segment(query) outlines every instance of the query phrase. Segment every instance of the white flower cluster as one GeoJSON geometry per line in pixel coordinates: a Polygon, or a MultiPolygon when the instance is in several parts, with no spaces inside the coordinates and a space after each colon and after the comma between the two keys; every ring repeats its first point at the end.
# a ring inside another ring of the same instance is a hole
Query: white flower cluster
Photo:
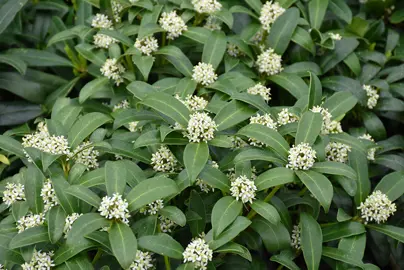
{"type": "Polygon", "coordinates": [[[39,226],[44,224],[45,220],[45,216],[43,213],[37,214],[28,213],[27,215],[22,217],[17,221],[17,225],[18,233],[20,233],[27,229],[39,226]]]}
{"type": "Polygon", "coordinates": [[[36,269],[43,270],[49,270],[55,266],[53,259],[52,261],[53,252],[43,252],[40,250],[38,251],[34,249],[34,251],[30,262],[28,264],[27,262],[21,265],[22,269],[25,270],[32,270],[36,269]]]}
{"type": "Polygon", "coordinates": [[[183,31],[187,31],[187,26],[182,18],[176,14],[176,11],[172,11],[168,13],[167,12],[163,12],[161,17],[159,21],[160,25],[164,30],[168,32],[167,38],[172,40],[178,37],[182,34],[183,31]]]}
{"type": "Polygon", "coordinates": [[[115,83],[117,86],[124,81],[121,75],[125,72],[125,70],[124,66],[120,64],[116,58],[111,58],[113,59],[107,59],[104,64],[101,68],[100,70],[103,76],[107,77],[108,79],[112,79],[116,82],[115,83]]]}
{"type": "Polygon", "coordinates": [[[357,208],[361,210],[361,217],[365,219],[366,223],[370,221],[374,221],[378,223],[382,223],[386,222],[388,218],[396,212],[396,207],[395,203],[393,203],[388,199],[387,195],[383,194],[381,191],[377,190],[370,195],[366,198],[365,202],[362,202],[360,206],[357,208]]]}
{"type": "Polygon", "coordinates": [[[129,270],[145,270],[152,269],[153,267],[153,263],[152,254],[148,252],[144,252],[140,250],[137,250],[136,253],[135,261],[130,265],[129,270]]]}
{"type": "Polygon", "coordinates": [[[190,111],[201,111],[205,109],[208,104],[208,100],[207,102],[204,98],[196,96],[197,95],[188,95],[184,100],[177,94],[175,95],[176,99],[177,99],[183,103],[190,111]]]}
{"type": "Polygon", "coordinates": [[[330,38],[334,40],[337,40],[338,41],[342,39],[342,36],[338,33],[331,33],[333,32],[329,33],[330,38]]]}
{"type": "Polygon", "coordinates": [[[281,62],[282,62],[282,59],[280,55],[276,54],[272,48],[270,48],[260,54],[257,58],[256,64],[260,73],[265,73],[268,75],[274,75],[279,73],[283,70],[281,62]]]}
{"type": "Polygon", "coordinates": [[[214,138],[214,133],[217,129],[217,125],[213,120],[207,113],[201,112],[197,112],[190,115],[190,118],[185,135],[189,140],[191,142],[197,142],[204,141],[206,142],[214,138]]]}
{"type": "Polygon", "coordinates": [[[266,101],[272,100],[271,99],[270,95],[271,88],[265,86],[260,83],[259,83],[254,86],[247,89],[247,93],[254,95],[259,95],[266,101]]]}
{"type": "Polygon", "coordinates": [[[23,185],[19,183],[15,184],[16,183],[7,183],[3,192],[3,201],[6,205],[10,206],[13,203],[17,201],[25,201],[24,185],[23,185]]]}
{"type": "Polygon", "coordinates": [[[99,167],[98,161],[97,159],[100,154],[99,151],[95,150],[94,149],[91,142],[87,141],[81,144],[70,154],[69,159],[71,159],[75,161],[75,163],[79,163],[84,165],[87,166],[87,170],[94,169],[99,167]]]}
{"type": "Polygon", "coordinates": [[[337,142],[331,142],[326,146],[325,150],[326,154],[326,159],[330,161],[334,161],[344,163],[348,160],[348,154],[351,150],[351,147],[345,144],[344,144],[337,142]]]}
{"type": "Polygon", "coordinates": [[[278,125],[280,126],[285,125],[291,123],[297,122],[300,119],[296,115],[290,112],[289,111],[287,108],[285,108],[280,111],[277,116],[278,118],[278,125]]]}
{"type": "Polygon", "coordinates": [[[243,175],[241,175],[231,182],[231,186],[230,191],[232,196],[236,198],[236,200],[242,199],[240,200],[244,203],[250,202],[251,204],[252,202],[255,198],[255,193],[257,189],[254,183],[254,181],[250,180],[247,176],[243,175]]]}
{"type": "MultiPolygon", "coordinates": [[[[37,132],[31,134],[25,135],[22,139],[22,145],[24,148],[31,147],[36,148],[41,151],[55,155],[66,155],[70,153],[67,139],[63,136],[50,135],[46,126],[47,125],[43,123],[39,123],[37,132]]],[[[26,154],[29,161],[32,161],[27,154],[26,154]]]]}
{"type": "Polygon", "coordinates": [[[156,215],[158,212],[160,210],[165,207],[164,206],[163,200],[157,200],[153,202],[140,209],[140,213],[142,213],[145,215],[149,214],[150,215],[156,215]]]}
{"type": "Polygon", "coordinates": [[[107,35],[103,34],[101,34],[97,33],[97,34],[93,36],[94,41],[94,45],[98,48],[103,48],[107,49],[113,44],[118,42],[118,40],[107,35]]]}
{"type": "Polygon", "coordinates": [[[217,75],[212,65],[207,63],[199,62],[198,65],[194,66],[193,69],[193,74],[192,76],[193,80],[200,84],[204,85],[202,86],[207,86],[213,83],[217,80],[217,75]]]}
{"type": "Polygon", "coordinates": [[[128,203],[126,199],[123,199],[121,195],[117,193],[114,193],[112,197],[106,196],[102,198],[102,201],[100,206],[98,210],[100,213],[100,215],[105,217],[108,219],[116,219],[120,220],[125,223],[128,224],[129,222],[128,218],[130,217],[128,207],[128,203]]]}
{"type": "Polygon", "coordinates": [[[194,238],[188,245],[183,253],[184,261],[182,262],[186,263],[189,262],[194,263],[194,266],[198,269],[202,270],[206,270],[207,269],[207,265],[211,260],[212,262],[213,252],[209,247],[209,246],[203,238],[194,238]]]}
{"type": "Polygon", "coordinates": [[[280,6],[279,3],[271,1],[267,1],[263,6],[261,9],[260,15],[259,19],[261,23],[263,29],[269,32],[272,24],[274,23],[277,18],[285,12],[285,9],[280,6]]]}
{"type": "Polygon", "coordinates": [[[202,13],[211,14],[217,12],[215,11],[220,11],[222,7],[221,3],[216,0],[192,0],[192,3],[194,7],[195,11],[199,12],[197,13],[202,13]]]}
{"type": "Polygon", "coordinates": [[[148,36],[141,38],[137,38],[134,46],[143,54],[149,56],[154,52],[158,50],[159,47],[157,39],[153,36],[148,36]]]}
{"type": "Polygon", "coordinates": [[[291,246],[297,250],[300,250],[301,248],[301,230],[299,226],[294,224],[291,237],[291,246]]]}
{"type": "Polygon", "coordinates": [[[73,214],[67,216],[65,220],[65,223],[63,231],[64,235],[65,233],[65,238],[67,238],[67,235],[68,233],[72,228],[73,223],[81,216],[84,214],[73,213],[73,214]]]}
{"type": "Polygon", "coordinates": [[[93,19],[91,25],[91,26],[95,28],[106,29],[113,29],[113,22],[110,20],[109,19],[107,15],[102,14],[98,13],[93,19]]]}
{"type": "Polygon", "coordinates": [[[114,104],[113,111],[114,112],[115,112],[121,109],[128,109],[130,108],[130,104],[129,104],[128,100],[124,99],[126,100],[123,100],[115,105],[114,104]]]}
{"type": "Polygon", "coordinates": [[[289,151],[288,159],[289,163],[285,166],[293,170],[309,170],[314,164],[316,156],[316,151],[310,147],[311,146],[307,143],[301,143],[296,146],[293,146],[289,151]]]}
{"type": "Polygon", "coordinates": [[[321,130],[321,134],[326,135],[332,133],[343,133],[342,128],[340,122],[334,121],[336,120],[331,120],[332,116],[327,109],[320,106],[316,106],[311,109],[311,111],[317,113],[321,113],[323,121],[321,130]]]}
{"type": "Polygon", "coordinates": [[[242,55],[243,55],[243,54],[237,45],[229,43],[227,45],[227,52],[230,56],[234,57],[238,57],[242,55]]]}
{"type": "Polygon", "coordinates": [[[162,216],[159,216],[160,224],[160,230],[165,233],[171,233],[173,228],[177,225],[170,219],[162,216]]]}
{"type": "Polygon", "coordinates": [[[128,129],[130,132],[134,132],[138,129],[141,130],[141,127],[138,128],[139,121],[133,121],[135,122],[130,122],[128,125],[128,129]]]}
{"type": "MultiPolygon", "coordinates": [[[[372,161],[376,159],[375,158],[376,148],[370,148],[372,149],[368,149],[367,158],[367,159],[372,161]]],[[[374,142],[374,140],[371,136],[370,134],[362,134],[364,135],[357,137],[360,139],[368,140],[374,142]]]]}
{"type": "Polygon", "coordinates": [[[163,145],[158,149],[158,151],[152,154],[151,162],[151,166],[152,164],[155,171],[166,172],[174,172],[178,163],[175,157],[167,146],[163,145]]]}
{"type": "Polygon", "coordinates": [[[248,144],[242,139],[236,136],[232,136],[231,138],[232,144],[232,149],[238,149],[248,146],[248,144]]]}
{"type": "Polygon", "coordinates": [[[206,20],[205,25],[203,27],[211,31],[217,30],[221,30],[222,29],[221,26],[222,22],[217,19],[218,18],[210,14],[206,20]]]}
{"type": "Polygon", "coordinates": [[[366,92],[368,99],[367,103],[367,107],[370,109],[373,109],[377,104],[379,97],[378,93],[376,88],[375,88],[370,85],[363,85],[363,88],[366,92]]]}
{"type": "Polygon", "coordinates": [[[51,181],[50,179],[45,180],[45,181],[41,190],[41,194],[40,194],[44,203],[44,212],[46,212],[50,210],[50,208],[59,204],[57,199],[56,194],[51,181]]]}
{"type": "Polygon", "coordinates": [[[111,5],[112,9],[113,17],[116,23],[117,21],[117,23],[121,22],[121,16],[120,14],[123,10],[123,6],[119,3],[116,1],[111,1],[111,5]]]}

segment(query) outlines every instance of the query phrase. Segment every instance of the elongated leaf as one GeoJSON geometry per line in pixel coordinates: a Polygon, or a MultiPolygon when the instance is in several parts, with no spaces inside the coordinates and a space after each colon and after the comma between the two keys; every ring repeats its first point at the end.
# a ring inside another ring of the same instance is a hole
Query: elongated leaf
{"type": "Polygon", "coordinates": [[[141,103],[165,115],[170,118],[184,127],[188,126],[189,115],[189,111],[185,105],[178,100],[172,96],[168,94],[158,92],[160,93],[152,94],[148,95],[141,103]]]}
{"type": "Polygon", "coordinates": [[[123,34],[115,30],[107,29],[101,29],[99,32],[99,34],[103,34],[111,37],[121,42],[125,45],[129,47],[131,47],[135,44],[134,43],[130,38],[123,34]]]}
{"type": "Polygon", "coordinates": [[[240,162],[258,160],[266,161],[282,165],[286,165],[286,162],[278,157],[277,155],[267,150],[263,149],[246,149],[238,154],[234,159],[234,163],[236,164],[240,162]]]}
{"type": "Polygon", "coordinates": [[[0,8],[0,34],[4,31],[13,20],[15,16],[23,7],[27,2],[29,0],[8,0],[3,2],[1,7],[0,8]]]}
{"type": "Polygon", "coordinates": [[[215,250],[216,253],[229,253],[236,254],[250,261],[252,261],[251,255],[248,249],[245,247],[239,244],[232,242],[230,242],[225,245],[215,250]]]}
{"type": "Polygon", "coordinates": [[[201,27],[188,27],[188,30],[183,33],[184,36],[197,42],[203,44],[205,44],[207,40],[211,33],[208,29],[201,27]]]}
{"type": "Polygon", "coordinates": [[[109,80],[108,78],[103,76],[95,79],[87,83],[81,90],[79,96],[79,102],[82,103],[84,102],[93,95],[97,93],[98,91],[102,90],[103,87],[109,84],[109,80]]]}
{"type": "Polygon", "coordinates": [[[322,117],[320,113],[314,113],[310,111],[308,111],[303,114],[299,122],[296,136],[295,141],[296,144],[304,143],[308,143],[310,145],[314,144],[317,138],[320,133],[322,125],[322,117]]]}
{"type": "Polygon", "coordinates": [[[94,47],[89,44],[83,43],[76,45],[75,48],[79,54],[92,63],[98,66],[102,66],[105,63],[106,59],[106,58],[103,52],[93,52],[94,48],[94,47]]]}
{"type": "Polygon", "coordinates": [[[30,49],[11,49],[6,53],[17,56],[22,59],[26,62],[28,66],[44,67],[55,66],[62,66],[73,67],[72,63],[68,60],[56,54],[46,51],[42,50],[30,49]]]}
{"type": "Polygon", "coordinates": [[[159,213],[163,216],[170,219],[172,221],[178,225],[183,227],[184,226],[186,225],[186,217],[182,211],[178,208],[174,206],[165,206],[164,208],[159,210],[159,213]]]}
{"type": "Polygon", "coordinates": [[[310,82],[309,89],[308,104],[308,108],[312,108],[314,106],[320,105],[322,97],[322,86],[320,81],[316,75],[310,72],[310,82]]]}
{"type": "Polygon", "coordinates": [[[226,35],[221,31],[213,31],[205,43],[202,55],[202,62],[206,63],[210,63],[213,67],[215,69],[218,67],[222,60],[225,52],[226,50],[226,43],[227,45],[226,35]]]}
{"type": "Polygon", "coordinates": [[[256,13],[260,14],[262,6],[262,5],[261,1],[257,0],[245,0],[245,1],[256,13]]]}
{"type": "Polygon", "coordinates": [[[268,37],[268,43],[269,47],[274,49],[275,53],[281,55],[285,52],[288,47],[290,41],[297,25],[299,17],[299,10],[293,7],[286,10],[281,16],[277,18],[273,25],[271,26],[271,30],[268,37]]]}
{"type": "Polygon", "coordinates": [[[287,251],[282,251],[281,253],[277,255],[273,255],[270,259],[272,261],[274,261],[286,267],[291,270],[300,270],[300,269],[293,260],[294,258],[294,254],[293,256],[292,252],[285,250],[287,251]]]}
{"type": "Polygon", "coordinates": [[[278,224],[281,220],[280,216],[275,207],[270,204],[260,200],[256,200],[251,204],[251,208],[261,216],[273,224],[278,224]]]}
{"type": "Polygon", "coordinates": [[[155,53],[155,54],[159,54],[164,55],[169,62],[180,72],[185,76],[191,77],[192,76],[192,72],[193,66],[189,59],[187,57],[178,47],[172,46],[165,46],[155,53]]]}
{"type": "Polygon", "coordinates": [[[404,228],[389,225],[375,224],[367,224],[366,227],[384,234],[403,243],[404,243],[404,228]]]}
{"type": "Polygon", "coordinates": [[[299,178],[303,183],[320,203],[326,212],[329,210],[333,196],[333,187],[330,181],[323,175],[313,171],[304,171],[300,170],[295,172],[299,178]]]}
{"type": "Polygon", "coordinates": [[[24,173],[25,182],[30,184],[24,186],[25,190],[25,194],[26,200],[31,210],[34,214],[38,214],[43,212],[43,201],[41,195],[41,191],[45,177],[43,175],[34,165],[30,165],[27,170],[25,174],[24,173]]]}
{"type": "Polygon", "coordinates": [[[345,92],[338,92],[333,95],[329,98],[326,101],[323,105],[323,107],[328,109],[332,116],[332,119],[337,119],[342,116],[348,112],[355,106],[358,101],[351,93],[347,92],[343,91],[345,92]]]}
{"type": "Polygon", "coordinates": [[[135,211],[143,206],[156,200],[171,196],[177,194],[179,191],[176,183],[172,180],[163,176],[158,176],[143,181],[133,188],[129,193],[126,198],[129,204],[129,208],[131,211],[135,211]]]}
{"type": "Polygon", "coordinates": [[[199,175],[200,180],[201,179],[208,184],[215,188],[217,188],[224,192],[229,192],[230,187],[230,183],[228,178],[224,173],[208,164],[204,168],[199,175]]]}
{"type": "Polygon", "coordinates": [[[286,159],[288,155],[288,152],[290,148],[289,145],[281,135],[276,131],[266,126],[257,124],[250,124],[240,129],[238,134],[253,138],[263,143],[269,147],[277,153],[281,157],[286,159]]]}
{"type": "Polygon", "coordinates": [[[101,168],[88,172],[81,177],[77,179],[78,180],[72,182],[73,185],[81,185],[87,187],[91,187],[101,185],[105,185],[105,171],[104,173],[105,168],[101,168]]]}
{"type": "Polygon", "coordinates": [[[203,142],[199,143],[190,143],[185,147],[184,154],[184,164],[187,171],[187,173],[191,182],[192,182],[197,178],[199,174],[205,166],[207,162],[209,155],[209,149],[207,144],[203,142]]]}
{"type": "Polygon", "coordinates": [[[251,223],[251,228],[258,233],[261,237],[266,249],[270,252],[273,252],[287,248],[290,244],[290,236],[288,231],[285,226],[281,223],[275,224],[270,223],[269,221],[261,217],[258,216],[253,219],[252,225],[251,223]]]}
{"type": "Polygon", "coordinates": [[[208,243],[211,249],[215,250],[219,248],[229,242],[234,238],[237,236],[249,226],[250,226],[251,222],[250,220],[242,216],[238,216],[234,222],[229,226],[227,230],[220,234],[218,238],[208,243]]]}
{"type": "Polygon", "coordinates": [[[287,168],[281,167],[277,168],[274,168],[269,170],[259,175],[254,181],[258,191],[284,184],[296,182],[298,180],[295,173],[291,170],[287,168]]]}
{"type": "Polygon", "coordinates": [[[191,231],[194,236],[198,235],[205,230],[206,222],[206,213],[205,206],[204,202],[199,194],[194,190],[192,190],[191,193],[189,200],[189,210],[190,212],[187,212],[187,219],[190,226],[191,231]],[[194,214],[193,215],[193,216],[197,216],[197,218],[193,218],[189,220],[188,215],[190,213],[194,214]]]}
{"type": "Polygon", "coordinates": [[[20,233],[14,236],[9,245],[9,249],[14,249],[31,245],[44,242],[48,242],[49,240],[48,231],[46,226],[38,226],[31,228],[27,229],[20,233]]]}
{"type": "Polygon", "coordinates": [[[300,217],[301,239],[301,246],[303,253],[304,258],[308,269],[312,269],[314,270],[319,268],[321,258],[322,250],[322,243],[323,239],[321,228],[314,218],[306,213],[301,213],[300,217]]]}
{"type": "Polygon", "coordinates": [[[339,261],[347,263],[361,268],[362,269],[366,269],[361,261],[356,259],[352,257],[350,253],[344,250],[330,247],[323,247],[323,251],[322,256],[330,258],[339,261]]]}
{"type": "Polygon", "coordinates": [[[383,193],[387,195],[387,196],[391,201],[395,201],[396,200],[403,195],[404,191],[404,172],[400,171],[401,172],[394,172],[387,175],[383,177],[381,181],[379,182],[375,188],[375,190],[379,190],[383,193]]]}
{"type": "Polygon", "coordinates": [[[353,148],[349,154],[349,165],[356,171],[357,175],[357,192],[355,196],[355,203],[358,207],[362,201],[363,202],[370,193],[371,186],[368,173],[368,168],[367,159],[366,155],[360,152],[353,148]]]}
{"type": "Polygon", "coordinates": [[[312,170],[321,173],[327,174],[344,176],[354,180],[358,179],[357,178],[356,172],[350,167],[348,165],[338,162],[328,161],[324,161],[326,162],[317,162],[313,165],[312,170]]]}
{"type": "Polygon", "coordinates": [[[114,114],[115,119],[114,124],[114,129],[116,129],[122,126],[131,122],[137,121],[148,120],[162,120],[162,118],[155,113],[148,111],[139,111],[135,109],[124,109],[126,110],[119,111],[115,116],[114,114]]]}
{"type": "Polygon", "coordinates": [[[165,256],[176,259],[182,259],[182,254],[184,250],[180,243],[179,243],[167,234],[162,233],[156,235],[144,236],[138,239],[138,244],[140,248],[165,256]]]}
{"type": "Polygon", "coordinates": [[[72,185],[74,186],[70,186],[65,192],[71,195],[97,208],[100,206],[101,200],[97,195],[97,194],[93,192],[89,189],[83,186],[77,185],[72,185]]]}
{"type": "MultiPolygon", "coordinates": [[[[332,53],[328,54],[324,57],[323,57],[320,65],[324,73],[328,72],[330,70],[347,57],[354,51],[359,44],[359,43],[356,39],[352,38],[344,38],[343,40],[336,42],[335,48],[332,53]]],[[[323,0],[316,0],[318,2],[323,0]]]]}
{"type": "Polygon", "coordinates": [[[283,72],[279,73],[279,74],[268,77],[269,80],[280,86],[286,90],[297,99],[298,99],[304,96],[307,96],[309,91],[307,84],[305,83],[303,79],[296,75],[283,72]]]}
{"type": "Polygon", "coordinates": [[[365,227],[361,223],[348,221],[346,222],[341,222],[325,227],[322,229],[323,239],[324,242],[327,242],[356,235],[360,235],[361,234],[366,233],[365,227]]]}
{"type": "Polygon", "coordinates": [[[146,56],[134,55],[132,57],[133,62],[138,68],[142,74],[146,81],[147,81],[149,74],[154,62],[154,57],[150,56],[146,56]]]}
{"type": "Polygon", "coordinates": [[[51,243],[56,243],[62,236],[65,223],[66,216],[67,216],[63,209],[59,206],[55,206],[50,209],[48,214],[47,216],[48,232],[51,243]]]}
{"type": "Polygon", "coordinates": [[[66,181],[62,175],[51,176],[52,183],[57,197],[60,205],[66,213],[66,214],[70,214],[74,213],[79,212],[80,209],[79,200],[73,196],[67,193],[66,191],[70,186],[70,184],[66,181]]]}
{"type": "Polygon", "coordinates": [[[223,107],[215,117],[214,120],[217,125],[219,131],[227,129],[236,125],[252,116],[255,112],[257,111],[238,101],[233,100],[223,107]]]}
{"type": "Polygon", "coordinates": [[[311,27],[316,29],[320,29],[321,26],[328,6],[328,0],[311,0],[308,6],[310,21],[311,27]]]}
{"type": "Polygon", "coordinates": [[[107,191],[109,196],[111,196],[115,193],[120,194],[122,195],[124,191],[126,186],[127,172],[125,164],[122,162],[115,162],[107,161],[105,165],[105,180],[107,191]]]}
{"type": "Polygon", "coordinates": [[[73,149],[76,147],[97,128],[110,121],[111,121],[111,118],[104,114],[97,112],[93,112],[85,115],[78,119],[72,127],[68,134],[68,140],[70,145],[73,149]]]}
{"type": "Polygon", "coordinates": [[[114,255],[118,261],[121,266],[125,269],[129,268],[130,264],[134,261],[136,257],[137,243],[136,237],[132,231],[126,224],[118,222],[114,222],[111,227],[109,233],[109,239],[111,244],[111,248],[114,255]]]}
{"type": "Polygon", "coordinates": [[[84,40],[86,36],[91,34],[94,30],[91,28],[87,26],[83,25],[77,25],[72,28],[68,29],[62,31],[57,33],[50,38],[47,45],[48,47],[58,42],[66,41],[74,38],[78,37],[84,40]]]}
{"type": "Polygon", "coordinates": [[[7,152],[15,155],[19,157],[24,157],[23,147],[22,147],[21,143],[14,139],[8,136],[4,135],[0,135],[0,149],[1,149],[7,152]]]}
{"type": "Polygon", "coordinates": [[[52,259],[54,260],[56,266],[61,264],[78,254],[83,251],[93,247],[96,246],[96,243],[92,241],[83,238],[79,240],[81,241],[75,242],[76,243],[70,245],[66,243],[65,243],[59,247],[55,253],[55,254],[52,259]]]}
{"type": "Polygon", "coordinates": [[[352,12],[348,5],[346,4],[344,0],[330,0],[329,5],[329,9],[338,17],[346,22],[346,23],[350,24],[352,20],[352,12]]]}
{"type": "Polygon", "coordinates": [[[235,197],[227,196],[220,199],[214,206],[212,212],[211,221],[213,230],[214,238],[215,238],[227,228],[237,217],[240,213],[242,209],[243,205],[241,201],[236,200],[235,197]]]}
{"type": "Polygon", "coordinates": [[[316,49],[314,42],[311,37],[308,31],[298,26],[297,26],[291,38],[292,41],[300,46],[305,49],[313,55],[315,55],[316,49]]]}
{"type": "MultiPolygon", "coordinates": [[[[4,54],[2,55],[0,55],[0,63],[4,63],[11,66],[17,70],[21,75],[24,75],[26,71],[27,67],[26,63],[23,60],[16,56],[4,54]]],[[[0,27],[1,29],[1,25],[0,27]]]]}
{"type": "Polygon", "coordinates": [[[88,213],[81,216],[74,222],[72,227],[68,234],[67,235],[67,243],[72,245],[88,234],[101,228],[110,226],[110,221],[109,221],[97,213],[88,213]]]}

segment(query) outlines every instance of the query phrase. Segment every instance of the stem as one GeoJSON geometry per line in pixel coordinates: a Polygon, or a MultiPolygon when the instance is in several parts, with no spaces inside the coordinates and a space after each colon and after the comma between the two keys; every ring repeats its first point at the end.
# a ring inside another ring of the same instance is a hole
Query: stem
{"type": "Polygon", "coordinates": [[[303,196],[306,191],[307,191],[307,187],[304,187],[298,194],[298,196],[303,196]]]}
{"type": "MultiPolygon", "coordinates": [[[[269,202],[276,193],[282,186],[283,185],[278,185],[280,186],[275,186],[273,189],[267,196],[264,200],[264,202],[269,202]]],[[[247,218],[251,220],[257,213],[253,210],[251,210],[249,214],[248,213],[247,218]]]]}
{"type": "Polygon", "coordinates": [[[165,268],[167,270],[171,270],[170,261],[168,257],[166,256],[164,256],[165,268]]]}
{"type": "MultiPolygon", "coordinates": [[[[125,59],[128,67],[130,70],[134,72],[135,70],[132,60],[131,55],[125,55],[125,59]]],[[[125,54],[128,48],[125,46],[123,46],[124,54],[125,54]]]]}
{"type": "Polygon", "coordinates": [[[99,259],[100,258],[102,253],[101,249],[98,249],[98,250],[92,262],[92,265],[96,265],[95,264],[99,259]]]}
{"type": "Polygon", "coordinates": [[[283,267],[283,265],[279,265],[277,269],[277,270],[281,270],[283,267]]]}

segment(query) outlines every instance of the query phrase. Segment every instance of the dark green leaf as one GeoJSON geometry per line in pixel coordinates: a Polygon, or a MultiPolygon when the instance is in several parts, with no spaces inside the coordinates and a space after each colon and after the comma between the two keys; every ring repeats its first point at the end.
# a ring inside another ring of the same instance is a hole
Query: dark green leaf
{"type": "Polygon", "coordinates": [[[119,222],[114,222],[111,227],[109,231],[109,238],[111,246],[112,252],[118,261],[122,268],[127,269],[136,258],[137,242],[136,238],[134,234],[130,228],[126,224],[119,222]]]}
{"type": "Polygon", "coordinates": [[[242,209],[243,205],[241,201],[236,200],[235,197],[227,196],[222,198],[217,202],[215,204],[212,211],[211,220],[214,237],[215,238],[227,228],[237,217],[240,213],[242,209]]]}
{"type": "Polygon", "coordinates": [[[322,251],[322,245],[323,237],[320,226],[317,222],[313,217],[306,213],[301,213],[300,217],[301,239],[301,246],[304,258],[308,269],[319,269],[322,251]]]}
{"type": "Polygon", "coordinates": [[[176,259],[182,259],[182,254],[184,250],[180,243],[179,243],[167,234],[162,233],[160,234],[140,237],[138,240],[138,244],[140,248],[165,256],[176,259]]]}

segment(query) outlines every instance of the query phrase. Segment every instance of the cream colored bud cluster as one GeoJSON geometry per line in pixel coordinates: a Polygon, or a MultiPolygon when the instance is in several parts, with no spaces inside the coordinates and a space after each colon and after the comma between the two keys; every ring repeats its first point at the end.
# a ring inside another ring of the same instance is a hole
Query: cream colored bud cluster
{"type": "Polygon", "coordinates": [[[109,59],[107,59],[103,65],[100,70],[101,74],[109,79],[110,79],[114,80],[116,85],[118,86],[124,81],[122,75],[125,71],[125,69],[123,65],[119,63],[117,59],[115,58],[109,59]]]}
{"type": "Polygon", "coordinates": [[[278,2],[270,1],[268,1],[262,6],[259,19],[261,23],[263,29],[269,32],[271,28],[271,25],[275,22],[278,17],[282,15],[285,11],[285,9],[280,6],[278,2]]]}
{"type": "Polygon", "coordinates": [[[167,38],[172,40],[180,36],[185,31],[187,31],[187,26],[184,21],[181,17],[177,15],[176,11],[172,11],[170,12],[163,12],[161,17],[159,21],[160,25],[164,30],[168,32],[167,38]]]}
{"type": "Polygon", "coordinates": [[[330,161],[334,161],[344,163],[348,160],[348,154],[351,150],[351,147],[345,144],[344,144],[337,142],[331,142],[326,146],[325,150],[326,154],[326,159],[330,161]]]}
{"type": "Polygon", "coordinates": [[[387,196],[381,192],[382,191],[377,190],[367,197],[364,203],[363,201],[358,208],[361,212],[361,217],[365,219],[366,223],[370,221],[374,221],[378,223],[383,223],[387,221],[387,219],[395,213],[397,209],[395,203],[392,203],[387,196]]]}
{"type": "Polygon", "coordinates": [[[32,270],[36,269],[43,270],[48,270],[52,269],[55,265],[53,260],[52,259],[53,255],[54,255],[53,251],[47,252],[42,252],[41,250],[37,251],[35,248],[30,261],[31,262],[27,262],[21,265],[22,270],[32,270]]]}
{"type": "Polygon", "coordinates": [[[208,101],[201,97],[199,97],[195,95],[189,95],[184,99],[182,99],[178,94],[174,97],[180,101],[191,111],[203,111],[206,107],[208,105],[208,101]]]}
{"type": "Polygon", "coordinates": [[[278,118],[278,125],[281,126],[291,123],[293,123],[299,121],[299,117],[296,115],[290,112],[289,111],[287,108],[285,108],[280,111],[277,116],[278,118]]]}
{"type": "Polygon", "coordinates": [[[188,245],[183,253],[184,263],[189,263],[187,262],[193,263],[196,268],[201,270],[205,270],[207,269],[207,265],[211,260],[212,262],[213,252],[209,246],[203,238],[195,238],[188,245]]]}
{"type": "Polygon", "coordinates": [[[108,219],[116,219],[128,224],[129,222],[128,218],[130,218],[128,207],[128,203],[127,200],[122,198],[122,195],[118,194],[119,193],[114,193],[112,197],[106,196],[102,198],[101,204],[98,210],[99,211],[101,216],[103,216],[108,219]]]}
{"type": "Polygon", "coordinates": [[[152,154],[151,162],[151,166],[152,164],[155,171],[166,172],[174,172],[177,167],[178,160],[177,162],[177,160],[168,147],[164,145],[162,145],[158,150],[158,151],[152,154]]]}
{"type": "Polygon", "coordinates": [[[215,0],[192,0],[192,3],[194,7],[195,11],[196,11],[199,13],[213,14],[214,13],[221,10],[222,6],[222,5],[219,1],[215,0]]]}
{"type": "Polygon", "coordinates": [[[257,58],[256,64],[260,73],[264,73],[268,75],[275,75],[279,73],[283,70],[282,63],[282,59],[280,55],[276,54],[272,48],[270,48],[259,54],[257,58]]]}
{"type": "Polygon", "coordinates": [[[140,209],[140,213],[142,213],[145,215],[155,215],[159,212],[158,211],[164,208],[164,205],[163,200],[157,200],[153,202],[148,204],[144,207],[140,209]]]}
{"type": "Polygon", "coordinates": [[[271,88],[265,86],[261,83],[259,83],[247,89],[247,93],[251,94],[252,95],[259,95],[266,101],[267,101],[271,100],[271,96],[270,98],[271,92],[270,94],[271,88]]]}
{"type": "Polygon", "coordinates": [[[255,193],[257,189],[255,185],[253,180],[250,180],[247,176],[243,175],[241,175],[231,182],[231,186],[230,191],[232,196],[236,198],[236,200],[240,200],[244,203],[250,202],[251,204],[255,197],[255,193]]]}
{"type": "Polygon", "coordinates": [[[194,66],[193,68],[193,72],[192,79],[198,83],[204,86],[207,86],[213,83],[217,80],[217,75],[212,65],[208,63],[199,62],[198,65],[194,66]]]}
{"type": "Polygon", "coordinates": [[[289,163],[285,166],[293,170],[308,170],[314,165],[316,156],[316,151],[310,147],[311,146],[307,143],[301,143],[295,146],[294,146],[289,150],[288,161],[289,163]]]}
{"type": "MultiPolygon", "coordinates": [[[[375,159],[376,148],[373,147],[373,148],[368,149],[367,155],[367,159],[372,161],[376,160],[375,159]]],[[[370,134],[364,134],[358,137],[360,139],[367,140],[373,142],[375,142],[373,138],[372,138],[370,134]]]]}
{"type": "Polygon", "coordinates": [[[372,108],[376,107],[379,97],[378,93],[376,88],[370,85],[363,85],[363,88],[366,92],[368,98],[367,103],[367,107],[370,109],[374,109],[372,108]]]}
{"type": "Polygon", "coordinates": [[[153,36],[148,36],[141,38],[137,38],[134,45],[141,53],[145,55],[150,56],[152,53],[157,51],[159,47],[157,39],[153,36]]]}
{"type": "Polygon", "coordinates": [[[329,112],[327,108],[324,108],[320,106],[316,106],[311,109],[311,111],[317,113],[321,113],[323,121],[321,130],[321,134],[326,135],[332,133],[343,133],[342,128],[340,122],[334,121],[336,120],[331,120],[333,116],[329,112]]]}

